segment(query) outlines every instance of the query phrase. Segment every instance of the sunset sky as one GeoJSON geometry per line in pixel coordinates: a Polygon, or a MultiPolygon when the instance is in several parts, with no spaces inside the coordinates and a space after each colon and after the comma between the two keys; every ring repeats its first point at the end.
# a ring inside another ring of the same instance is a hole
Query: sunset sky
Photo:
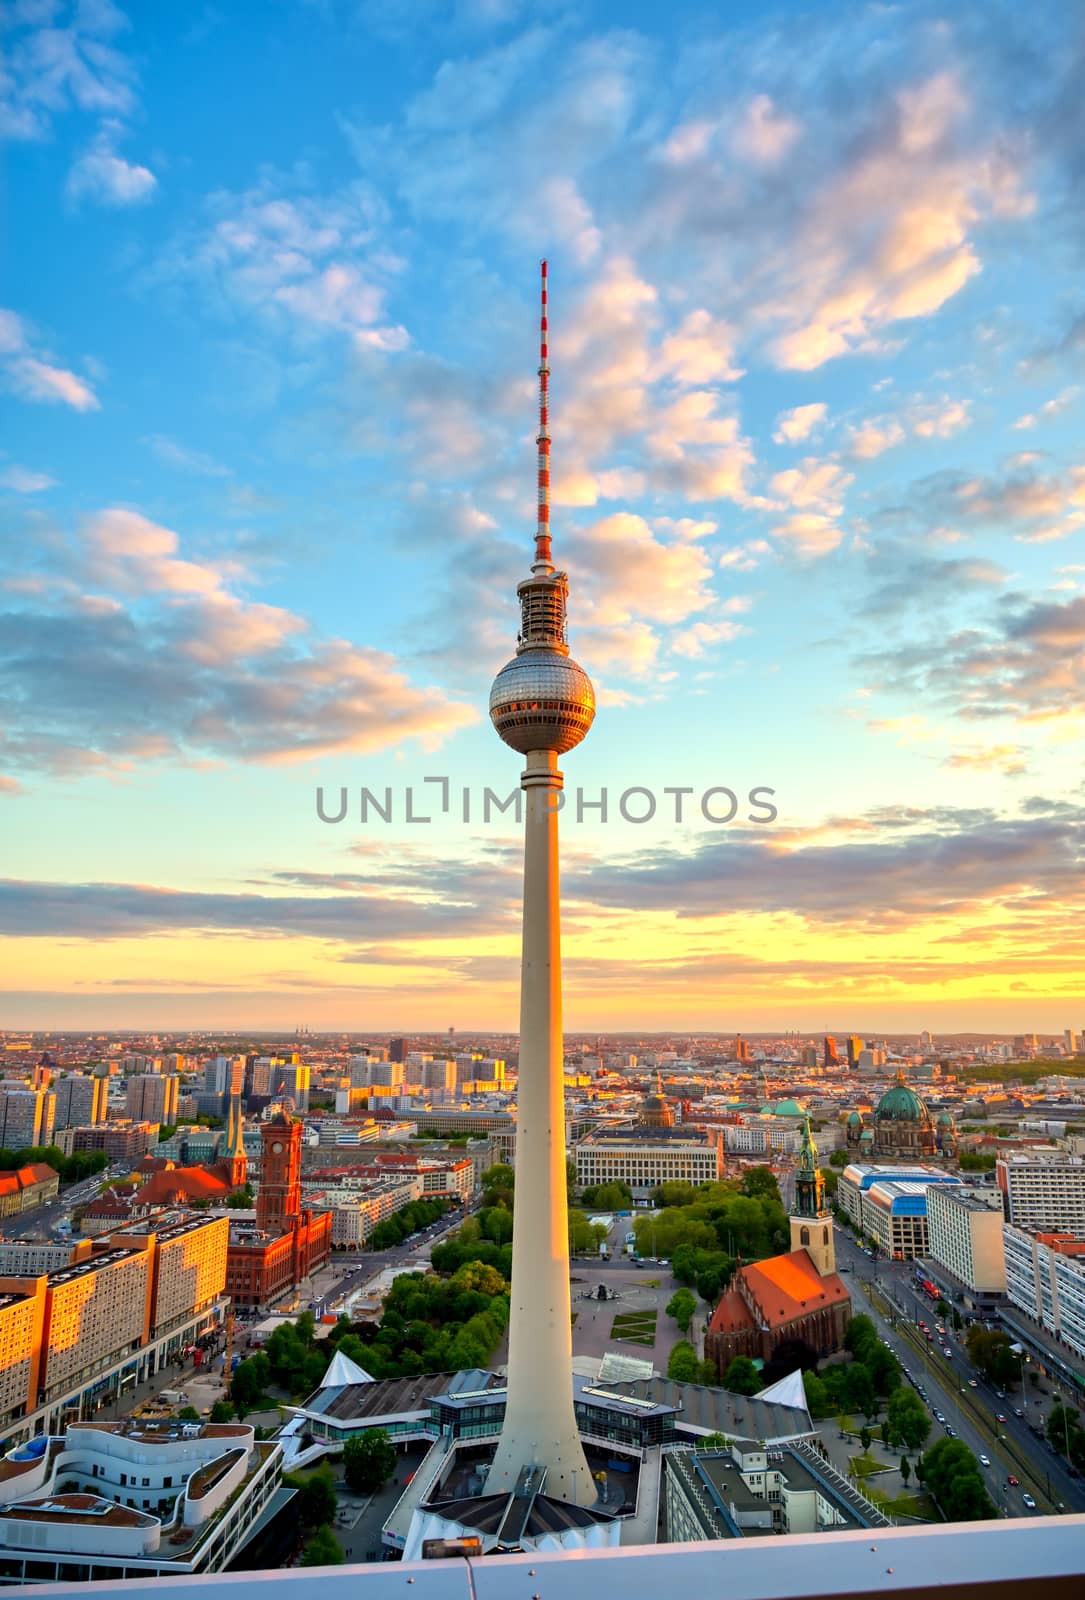
{"type": "Polygon", "coordinates": [[[0,1027],[515,1028],[521,843],[511,817],[478,820],[483,790],[514,790],[521,765],[488,726],[486,694],[516,641],[515,583],[527,571],[533,530],[538,258],[550,258],[555,560],[570,572],[570,641],[600,698],[594,731],[563,763],[569,797],[562,829],[567,1025],[570,1029],[1085,1029],[1082,712],[1085,683],[1085,28],[1069,4],[556,4],[541,10],[514,0],[225,0],[187,6],[8,0],[0,80],[5,208],[0,347],[0,1027]],[[698,796],[728,785],[744,803],[730,825],[704,821],[698,796]],[[359,820],[361,786],[393,790],[394,821],[359,820]],[[633,785],[657,796],[654,820],[625,822],[616,802],[633,785]],[[745,822],[754,786],[774,790],[775,822],[745,822]],[[316,786],[332,808],[348,788],[348,820],[320,822],[316,786]],[[576,788],[611,807],[576,818],[576,788]],[[665,787],[694,790],[680,824],[665,787]],[[429,824],[403,821],[407,786],[429,824]]]}

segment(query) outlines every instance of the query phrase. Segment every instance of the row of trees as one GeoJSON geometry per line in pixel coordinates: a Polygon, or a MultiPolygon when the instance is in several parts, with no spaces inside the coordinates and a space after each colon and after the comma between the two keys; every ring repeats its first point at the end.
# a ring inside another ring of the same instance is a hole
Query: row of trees
{"type": "Polygon", "coordinates": [[[986,1489],[977,1458],[961,1440],[946,1437],[936,1442],[916,1463],[916,1475],[934,1497],[948,1522],[982,1520],[997,1517],[997,1510],[986,1489]]]}
{"type": "Polygon", "coordinates": [[[971,1363],[997,1384],[1007,1387],[1021,1380],[1021,1357],[1011,1349],[1011,1341],[1008,1335],[1000,1330],[988,1330],[978,1323],[974,1323],[969,1329],[965,1339],[971,1363]]]}
{"type": "Polygon", "coordinates": [[[369,1246],[376,1250],[391,1248],[443,1216],[449,1208],[445,1200],[439,1198],[414,1200],[400,1210],[377,1223],[368,1241],[369,1246]]]}
{"type": "Polygon", "coordinates": [[[35,1163],[45,1163],[58,1173],[62,1184],[77,1182],[102,1170],[109,1164],[109,1156],[103,1151],[80,1151],[66,1157],[56,1145],[23,1147],[15,1151],[0,1146],[0,1171],[11,1171],[35,1163]]]}
{"type": "Polygon", "coordinates": [[[748,1168],[740,1181],[729,1180],[695,1185],[677,1182],[660,1185],[652,1197],[662,1209],[656,1217],[637,1217],[634,1226],[638,1254],[667,1257],[679,1282],[695,1287],[703,1298],[713,1304],[732,1275],[737,1260],[757,1261],[787,1248],[790,1231],[775,1179],[769,1167],[748,1168]]]}
{"type": "Polygon", "coordinates": [[[1063,1454],[1078,1471],[1085,1472],[1085,1431],[1082,1427],[1081,1416],[1074,1408],[1060,1403],[1052,1408],[1047,1425],[1047,1438],[1057,1451],[1063,1454]]]}

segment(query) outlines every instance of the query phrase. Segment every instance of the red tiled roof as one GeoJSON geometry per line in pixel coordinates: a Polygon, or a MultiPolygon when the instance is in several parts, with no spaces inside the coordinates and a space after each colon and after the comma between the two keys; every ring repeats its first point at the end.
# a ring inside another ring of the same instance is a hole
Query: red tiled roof
{"type": "Polygon", "coordinates": [[[139,1188],[136,1198],[140,1205],[164,1203],[171,1203],[178,1198],[189,1200],[223,1198],[231,1192],[231,1185],[219,1172],[203,1167],[181,1167],[154,1173],[139,1188]]]}
{"type": "Polygon", "coordinates": [[[725,1292],[712,1316],[709,1326],[711,1331],[729,1334],[750,1329],[756,1325],[745,1302],[737,1290],[732,1289],[725,1292]]]}
{"type": "Polygon", "coordinates": [[[848,1291],[837,1273],[822,1277],[805,1249],[799,1249],[743,1268],[741,1273],[751,1297],[761,1312],[765,1323],[770,1327],[777,1327],[832,1305],[851,1300],[848,1291]]]}

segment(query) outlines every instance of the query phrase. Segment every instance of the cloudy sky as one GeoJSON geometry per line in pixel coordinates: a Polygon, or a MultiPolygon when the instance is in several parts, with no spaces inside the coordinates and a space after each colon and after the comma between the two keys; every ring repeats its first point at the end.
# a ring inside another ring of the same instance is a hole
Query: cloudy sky
{"type": "Polygon", "coordinates": [[[8,0],[0,75],[5,211],[0,353],[0,1026],[515,1027],[520,850],[512,814],[481,816],[484,790],[507,796],[520,771],[485,719],[487,687],[515,643],[515,588],[532,548],[538,258],[551,262],[555,556],[571,575],[571,645],[598,687],[597,726],[565,764],[566,1021],[570,1028],[1083,1028],[1082,713],[1085,684],[1085,114],[1081,9],[1063,3],[616,5],[477,0],[234,0],[184,7],[8,0]],[[734,821],[707,821],[699,800],[712,787],[735,791],[734,821]],[[391,821],[359,811],[362,786],[392,798],[391,821]],[[756,787],[774,790],[775,821],[750,820],[756,787]],[[576,807],[607,790],[608,816],[576,807]]]}

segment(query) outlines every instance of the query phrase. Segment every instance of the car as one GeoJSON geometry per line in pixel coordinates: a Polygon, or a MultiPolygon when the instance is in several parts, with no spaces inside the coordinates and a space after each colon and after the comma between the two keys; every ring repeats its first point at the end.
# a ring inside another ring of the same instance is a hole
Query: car
{"type": "Polygon", "coordinates": [[[944,1431],[947,1437],[953,1438],[956,1437],[956,1432],[954,1428],[947,1423],[944,1427],[944,1431]]]}
{"type": "Polygon", "coordinates": [[[1013,1410],[1015,1416],[1019,1418],[1024,1418],[1025,1414],[1024,1410],[1019,1407],[1014,1407],[1013,1410]]]}
{"type": "Polygon", "coordinates": [[[978,1388],[978,1384],[977,1380],[973,1378],[968,1380],[968,1386],[974,1389],[978,1388]]]}
{"type": "Polygon", "coordinates": [[[927,1342],[933,1342],[933,1334],[928,1330],[925,1335],[927,1342]]]}
{"type": "Polygon", "coordinates": [[[1001,1412],[996,1415],[996,1421],[1001,1424],[1005,1424],[1008,1420],[1007,1416],[1001,1412]]]}
{"type": "Polygon", "coordinates": [[[934,1413],[936,1421],[940,1424],[944,1424],[946,1420],[944,1414],[937,1410],[934,1413]]]}
{"type": "Polygon", "coordinates": [[[984,1453],[981,1453],[978,1458],[981,1465],[985,1467],[991,1467],[991,1462],[989,1456],[984,1453]]]}
{"type": "Polygon", "coordinates": [[[1036,1509],[1036,1502],[1030,1493],[1026,1492],[1022,1496],[1022,1500],[1025,1507],[1030,1510],[1036,1509]]]}
{"type": "Polygon", "coordinates": [[[1019,1479],[1010,1473],[1007,1477],[1007,1482],[1008,1486],[1013,1487],[1019,1486],[1019,1479]]]}

